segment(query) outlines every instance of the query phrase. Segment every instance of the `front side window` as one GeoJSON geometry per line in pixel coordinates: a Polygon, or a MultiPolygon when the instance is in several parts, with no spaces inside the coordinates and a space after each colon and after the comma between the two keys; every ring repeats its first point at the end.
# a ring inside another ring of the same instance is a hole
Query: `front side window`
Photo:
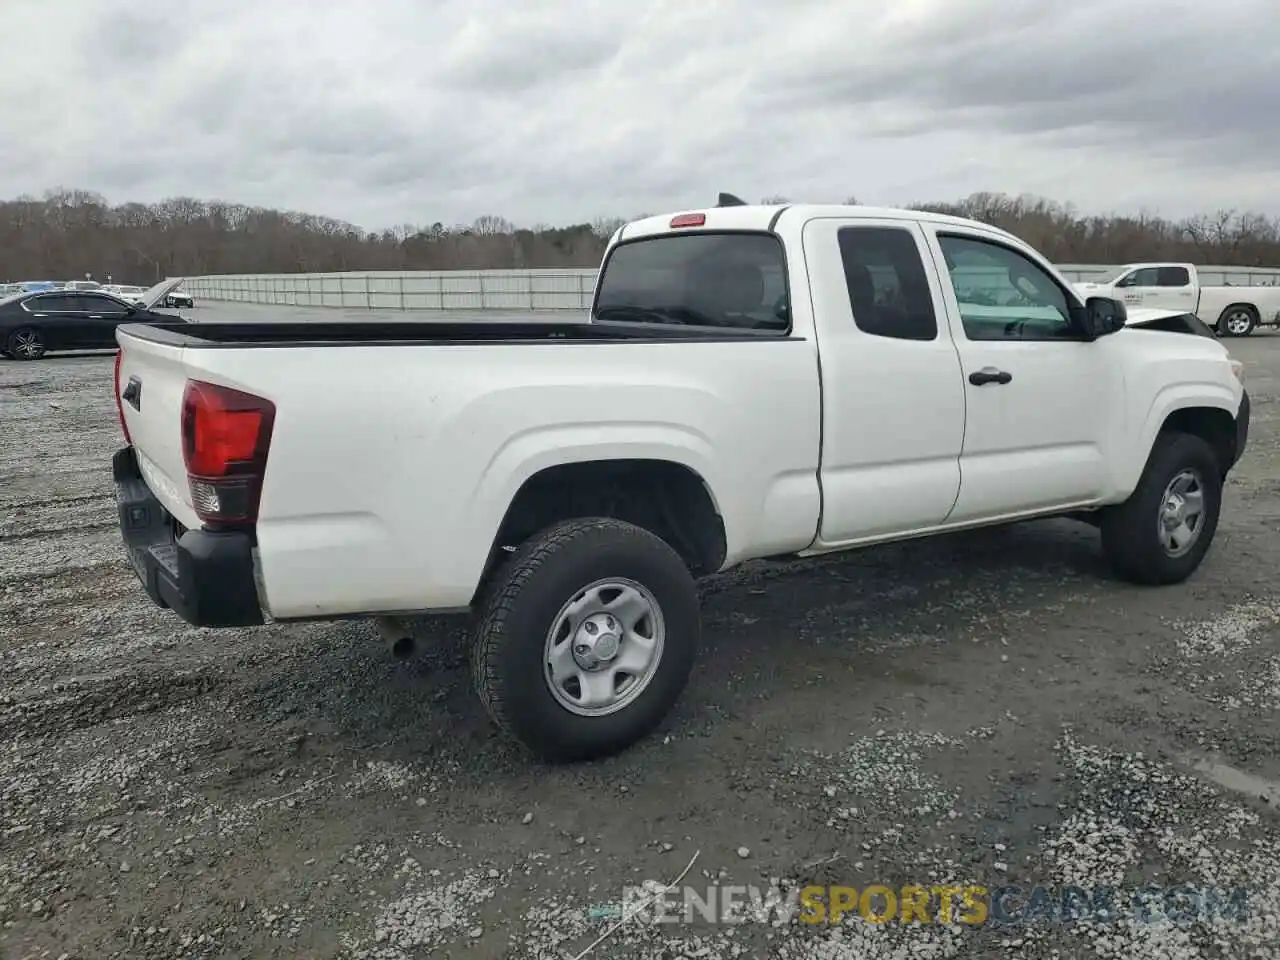
{"type": "Polygon", "coordinates": [[[1003,244],[954,234],[939,234],[938,239],[946,261],[966,337],[970,340],[1044,340],[1081,339],[1072,311],[1073,304],[1063,287],[1044,269],[1025,255],[1003,244]]]}
{"type": "Polygon", "coordinates": [[[622,243],[613,248],[597,281],[594,320],[605,322],[648,323],[782,333],[791,327],[783,246],[773,234],[742,232],[671,234],[622,243]]]}
{"type": "Polygon", "coordinates": [[[93,294],[80,294],[76,299],[78,303],[78,309],[90,313],[102,315],[109,315],[122,314],[126,308],[121,302],[110,297],[93,294]]]}
{"type": "Polygon", "coordinates": [[[1158,285],[1159,272],[1157,268],[1141,268],[1129,274],[1116,284],[1117,287],[1152,287],[1158,285]]]}

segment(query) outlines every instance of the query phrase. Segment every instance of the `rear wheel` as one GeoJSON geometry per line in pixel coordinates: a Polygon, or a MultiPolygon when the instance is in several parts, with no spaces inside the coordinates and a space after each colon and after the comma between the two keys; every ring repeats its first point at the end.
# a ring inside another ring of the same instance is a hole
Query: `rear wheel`
{"type": "Polygon", "coordinates": [[[478,694],[496,724],[546,761],[569,762],[616,754],[649,734],[671,710],[687,683],[699,641],[700,623],[696,583],[679,556],[665,541],[637,526],[611,519],[589,518],[559,522],[524,544],[498,573],[488,590],[472,649],[472,671],[478,694]]]}
{"type": "Polygon", "coordinates": [[[1182,582],[1195,571],[1210,548],[1219,519],[1222,491],[1222,468],[1211,446],[1198,436],[1171,432],[1158,435],[1140,482],[1127,501],[1106,511],[1101,524],[1104,548],[1117,575],[1131,582],[1148,585],[1162,585],[1182,582]]]}
{"type": "Polygon", "coordinates": [[[1250,335],[1258,324],[1259,318],[1257,311],[1250,305],[1232,305],[1223,311],[1218,321],[1217,328],[1220,334],[1233,337],[1250,335]]]}
{"type": "Polygon", "coordinates": [[[16,360],[36,360],[42,357],[46,351],[45,343],[39,330],[32,328],[22,328],[13,332],[9,337],[6,343],[7,353],[16,360]]]}

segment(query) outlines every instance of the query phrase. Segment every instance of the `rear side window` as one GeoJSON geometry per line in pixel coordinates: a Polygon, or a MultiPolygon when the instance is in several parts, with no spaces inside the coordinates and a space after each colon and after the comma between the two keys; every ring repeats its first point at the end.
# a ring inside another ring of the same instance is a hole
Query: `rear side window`
{"type": "Polygon", "coordinates": [[[854,321],[860,330],[871,335],[899,339],[930,341],[937,337],[937,323],[932,298],[917,242],[913,234],[906,229],[889,227],[846,227],[839,230],[838,239],[854,321]]]}
{"type": "Polygon", "coordinates": [[[1157,286],[1164,287],[1182,287],[1190,284],[1189,271],[1183,267],[1160,267],[1157,272],[1157,286]]]}
{"type": "Polygon", "coordinates": [[[46,312],[69,311],[75,310],[76,306],[71,297],[64,295],[46,295],[29,299],[24,303],[24,307],[33,312],[46,312]]]}
{"type": "Polygon", "coordinates": [[[609,254],[597,283],[594,319],[605,322],[650,323],[713,328],[729,328],[779,334],[789,331],[790,317],[783,246],[773,234],[740,232],[672,234],[617,244],[609,254]]]}

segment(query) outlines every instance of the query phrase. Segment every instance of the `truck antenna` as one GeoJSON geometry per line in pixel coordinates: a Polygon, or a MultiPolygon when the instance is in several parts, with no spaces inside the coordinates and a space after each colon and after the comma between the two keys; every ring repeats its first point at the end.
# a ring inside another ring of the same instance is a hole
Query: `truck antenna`
{"type": "Polygon", "coordinates": [[[743,206],[747,205],[745,201],[738,197],[732,194],[723,192],[718,195],[717,207],[743,206]]]}

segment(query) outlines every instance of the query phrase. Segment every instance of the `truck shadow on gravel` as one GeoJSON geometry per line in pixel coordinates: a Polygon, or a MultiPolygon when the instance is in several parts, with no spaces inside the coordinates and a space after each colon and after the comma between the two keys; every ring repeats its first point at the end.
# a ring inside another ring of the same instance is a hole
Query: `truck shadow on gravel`
{"type": "MultiPolygon", "coordinates": [[[[902,695],[905,689],[963,685],[963,677],[939,678],[931,673],[935,661],[953,659],[957,643],[972,648],[974,635],[998,635],[1010,615],[1023,618],[1048,609],[1074,592],[1104,590],[1106,573],[1093,529],[1063,521],[973,532],[807,561],[750,564],[703,583],[705,625],[700,660],[680,706],[648,744],[670,737],[697,738],[712,747],[728,731],[779,709],[800,719],[827,713],[826,697],[846,702],[854,691],[874,702],[902,695]]],[[[540,766],[497,737],[471,693],[467,668],[468,623],[456,617],[414,621],[419,653],[405,662],[395,661],[359,621],[337,626],[331,640],[289,657],[248,693],[264,721],[304,730],[313,750],[409,761],[460,761],[491,772],[540,766]]],[[[636,750],[602,763],[631,765],[636,750]]]]}

